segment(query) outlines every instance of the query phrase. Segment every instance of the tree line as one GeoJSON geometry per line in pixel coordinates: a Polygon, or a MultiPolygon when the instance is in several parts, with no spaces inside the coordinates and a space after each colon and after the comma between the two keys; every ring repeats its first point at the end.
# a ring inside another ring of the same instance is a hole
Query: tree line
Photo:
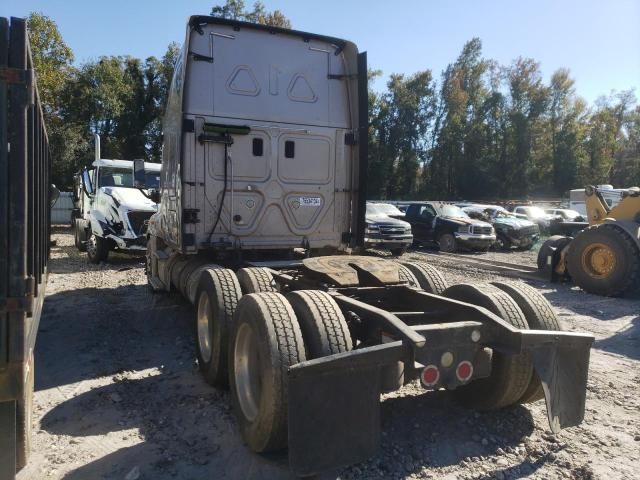
{"type": "MultiPolygon", "coordinates": [[[[371,171],[381,173],[369,176],[368,198],[510,199],[531,196],[559,196],[568,190],[590,184],[611,183],[621,187],[640,183],[640,110],[632,90],[601,97],[591,107],[575,93],[574,82],[568,69],[562,68],[552,74],[549,85],[543,81],[539,63],[530,58],[517,58],[507,66],[483,57],[481,40],[476,37],[465,44],[458,58],[443,71],[437,80],[429,69],[408,76],[396,74],[390,76],[384,93],[369,91],[369,163],[371,171]]],[[[369,71],[370,78],[381,74],[376,71],[369,71]]]]}
{"type": "MultiPolygon", "coordinates": [[[[430,69],[410,75],[392,74],[382,92],[369,89],[369,169],[368,197],[383,199],[505,199],[532,196],[558,196],[567,190],[591,183],[627,186],[640,183],[640,110],[632,90],[601,97],[591,106],[577,94],[568,68],[554,72],[548,84],[543,81],[538,61],[519,57],[507,66],[483,57],[481,40],[474,38],[465,44],[459,56],[436,79],[430,69]]],[[[91,162],[93,155],[93,132],[101,135],[103,157],[160,161],[162,144],[161,121],[179,45],[171,43],[162,58],[150,57],[144,60],[128,56],[105,56],[75,66],[73,53],[60,34],[54,20],[36,12],[28,17],[34,60],[51,144],[53,181],[62,188],[69,188],[73,173],[91,162]]],[[[243,0],[228,0],[222,5],[213,6],[212,15],[289,28],[292,24],[280,11],[268,12],[260,1],[248,10],[243,0]]],[[[369,70],[370,81],[382,74],[378,71],[369,70]]]]}

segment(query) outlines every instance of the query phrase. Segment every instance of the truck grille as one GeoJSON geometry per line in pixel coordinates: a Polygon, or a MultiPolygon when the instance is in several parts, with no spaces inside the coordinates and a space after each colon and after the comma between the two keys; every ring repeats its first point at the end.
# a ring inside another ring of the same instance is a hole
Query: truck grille
{"type": "Polygon", "coordinates": [[[129,221],[134,232],[138,236],[142,235],[146,232],[149,218],[152,216],[153,212],[143,211],[131,211],[127,213],[129,221]]]}
{"type": "Polygon", "coordinates": [[[492,227],[488,226],[484,226],[472,225],[471,230],[470,228],[470,233],[478,235],[491,235],[492,233],[492,227]]]}
{"type": "Polygon", "coordinates": [[[408,233],[403,226],[391,225],[380,225],[379,228],[381,234],[384,235],[401,235],[407,233],[408,233]]]}
{"type": "Polygon", "coordinates": [[[532,226],[524,227],[521,231],[522,236],[527,236],[534,235],[539,233],[539,229],[537,225],[530,225],[532,226]]]}

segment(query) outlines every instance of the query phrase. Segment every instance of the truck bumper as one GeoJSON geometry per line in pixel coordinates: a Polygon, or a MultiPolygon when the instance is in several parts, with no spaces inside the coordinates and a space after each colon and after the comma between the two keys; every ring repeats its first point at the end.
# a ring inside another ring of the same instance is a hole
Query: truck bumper
{"type": "Polygon", "coordinates": [[[375,237],[369,236],[364,238],[365,247],[370,247],[387,248],[391,249],[396,248],[405,248],[411,246],[413,243],[413,235],[405,235],[401,236],[396,236],[387,238],[383,237],[375,237]]]}
{"type": "Polygon", "coordinates": [[[454,233],[454,234],[457,241],[460,245],[468,248],[475,249],[485,249],[491,247],[496,241],[496,235],[481,235],[458,233],[454,233]]]}
{"type": "MultiPolygon", "coordinates": [[[[411,327],[424,341],[411,340],[411,336],[390,342],[300,363],[290,368],[288,374],[289,446],[289,461],[291,469],[298,475],[309,475],[365,460],[375,454],[380,444],[380,399],[382,370],[403,363],[405,372],[422,370],[435,365],[440,367],[439,385],[452,388],[461,383],[454,365],[475,358],[476,353],[488,347],[509,354],[530,353],[538,376],[543,386],[549,423],[553,432],[579,424],[584,418],[587,377],[592,336],[570,332],[525,330],[518,330],[487,311],[461,302],[456,303],[470,313],[469,307],[474,308],[480,317],[490,315],[493,323],[470,321],[442,323],[411,327]],[[444,352],[453,352],[455,360],[453,367],[444,368],[441,360],[444,352]]],[[[473,375],[472,379],[489,375],[490,370],[473,375]]]]}
{"type": "Polygon", "coordinates": [[[125,238],[110,234],[105,237],[114,241],[119,251],[142,252],[146,252],[146,240],[145,236],[140,236],[136,238],[125,238]]]}

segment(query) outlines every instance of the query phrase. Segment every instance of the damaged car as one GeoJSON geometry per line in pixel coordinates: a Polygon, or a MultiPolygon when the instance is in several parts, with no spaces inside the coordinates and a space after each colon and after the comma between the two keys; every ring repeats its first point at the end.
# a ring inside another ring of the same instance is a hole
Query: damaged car
{"type": "Polygon", "coordinates": [[[406,212],[405,218],[412,226],[415,243],[436,243],[441,251],[450,253],[460,250],[475,250],[486,251],[495,243],[496,239],[495,231],[491,224],[483,221],[472,219],[461,209],[455,205],[443,202],[426,201],[410,203],[406,212]]]}
{"type": "Polygon", "coordinates": [[[540,230],[537,224],[531,221],[516,216],[500,206],[484,205],[472,205],[462,208],[471,218],[486,221],[492,224],[496,233],[496,245],[499,249],[508,250],[514,247],[520,250],[530,250],[540,238],[540,230]]]}

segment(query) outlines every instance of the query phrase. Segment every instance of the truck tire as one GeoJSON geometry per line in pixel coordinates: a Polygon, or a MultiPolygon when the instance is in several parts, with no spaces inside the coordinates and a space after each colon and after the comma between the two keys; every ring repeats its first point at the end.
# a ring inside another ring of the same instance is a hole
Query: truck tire
{"type": "Polygon", "coordinates": [[[181,272],[178,280],[179,290],[183,297],[188,298],[187,282],[192,273],[198,269],[202,265],[203,261],[202,258],[192,257],[188,261],[184,267],[181,272]]]}
{"type": "Polygon", "coordinates": [[[103,261],[107,260],[111,246],[109,240],[98,236],[91,232],[91,233],[86,243],[86,250],[88,258],[91,263],[98,264],[103,261]]]}
{"type": "Polygon", "coordinates": [[[200,369],[206,381],[213,386],[226,386],[228,382],[228,343],[230,327],[233,321],[233,316],[242,294],[236,277],[233,271],[221,268],[203,270],[199,280],[195,306],[196,314],[197,356],[200,369]]]}
{"type": "Polygon", "coordinates": [[[552,255],[555,250],[559,248],[564,248],[567,244],[571,242],[571,238],[561,235],[555,235],[550,237],[543,243],[538,252],[537,261],[538,270],[550,270],[550,264],[547,259],[548,257],[552,255]]]}
{"type": "MultiPolygon", "coordinates": [[[[503,408],[518,403],[529,386],[533,369],[533,363],[529,353],[509,355],[497,351],[492,351],[491,372],[489,377],[475,380],[470,383],[457,388],[452,392],[456,399],[468,407],[480,410],[493,410],[503,408]]],[[[475,285],[467,284],[458,284],[450,287],[444,292],[444,296],[486,308],[515,327],[521,329],[528,329],[528,324],[522,311],[511,297],[494,286],[486,284],[475,285]]]]}
{"type": "MultiPolygon", "coordinates": [[[[530,329],[538,330],[561,331],[562,329],[553,308],[543,295],[534,288],[522,282],[498,282],[491,282],[491,284],[508,294],[518,305],[524,314],[530,329]]],[[[532,377],[526,391],[520,399],[519,403],[530,403],[544,398],[544,394],[541,382],[534,368],[532,373],[532,377]]]]}
{"type": "Polygon", "coordinates": [[[212,269],[217,269],[224,268],[219,265],[211,263],[201,265],[192,272],[189,276],[187,280],[186,293],[186,297],[192,305],[195,305],[199,282],[201,276],[205,270],[212,269]]]}
{"type": "Polygon", "coordinates": [[[505,235],[501,233],[497,233],[496,238],[496,243],[499,249],[502,250],[510,250],[512,245],[512,244],[508,237],[505,235]]]}
{"type": "Polygon", "coordinates": [[[85,223],[83,220],[76,218],[74,222],[74,242],[77,249],[81,252],[86,252],[86,247],[87,235],[85,223]]]}
{"type": "Polygon", "coordinates": [[[255,267],[247,267],[240,269],[236,272],[243,294],[270,292],[276,292],[277,290],[272,274],[267,268],[255,267]]]}
{"type": "Polygon", "coordinates": [[[424,262],[400,262],[402,266],[407,267],[418,281],[418,286],[426,292],[441,295],[447,289],[448,285],[441,272],[434,267],[424,262]]]}
{"type": "Polygon", "coordinates": [[[420,288],[419,282],[415,275],[402,263],[398,263],[399,280],[403,282],[407,282],[410,286],[420,288]]]}
{"type": "Polygon", "coordinates": [[[243,439],[253,452],[267,452],[281,449],[287,447],[288,433],[288,393],[287,372],[290,367],[306,359],[303,338],[296,316],[291,306],[284,296],[274,291],[245,295],[240,301],[235,314],[229,350],[229,357],[231,393],[233,406],[243,439]]]}
{"type": "Polygon", "coordinates": [[[636,293],[640,284],[640,250],[630,236],[614,225],[604,224],[597,226],[592,226],[578,233],[569,247],[567,255],[567,267],[572,280],[584,290],[590,293],[606,296],[622,296],[636,293]]]}
{"type": "Polygon", "coordinates": [[[27,366],[24,390],[24,397],[20,399],[16,402],[16,471],[20,470],[26,466],[30,455],[32,439],[32,422],[33,402],[34,380],[34,360],[33,353],[31,353],[27,366]]]}
{"type": "Polygon", "coordinates": [[[170,271],[171,287],[176,290],[181,292],[180,285],[180,278],[183,271],[187,265],[189,259],[185,256],[181,255],[173,264],[170,271]]]}
{"type": "Polygon", "coordinates": [[[456,240],[454,235],[450,233],[443,233],[438,239],[438,243],[440,251],[448,253],[454,253],[457,249],[456,240]]]}
{"type": "Polygon", "coordinates": [[[344,316],[333,298],[324,291],[314,290],[301,290],[288,293],[286,297],[293,309],[300,326],[306,350],[306,358],[309,360],[348,351],[353,347],[350,333],[344,316]]]}

